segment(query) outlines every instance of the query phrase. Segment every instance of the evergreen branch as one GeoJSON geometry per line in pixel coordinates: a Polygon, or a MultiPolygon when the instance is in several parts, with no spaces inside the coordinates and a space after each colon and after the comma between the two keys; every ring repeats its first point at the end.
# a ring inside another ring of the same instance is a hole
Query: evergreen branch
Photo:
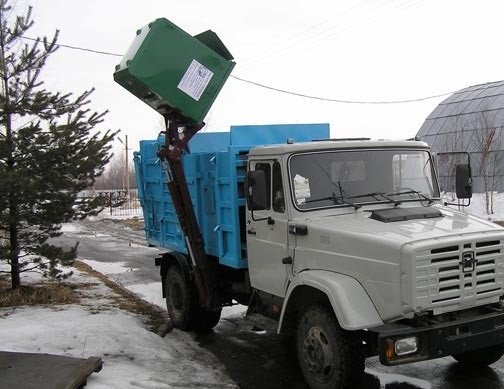
{"type": "Polygon", "coordinates": [[[93,214],[99,207],[98,202],[91,199],[75,205],[77,193],[93,184],[111,158],[111,143],[117,131],[106,130],[103,134],[96,128],[104,122],[107,111],[94,112],[89,108],[93,87],[74,97],[71,93],[51,92],[43,88],[42,70],[51,54],[58,48],[58,30],[52,39],[37,38],[32,45],[21,42],[33,24],[30,7],[27,13],[8,24],[10,9],[8,5],[9,0],[0,0],[0,129],[0,226],[7,231],[4,247],[0,248],[0,254],[11,268],[11,280],[14,289],[20,285],[19,272],[37,270],[47,276],[57,277],[60,271],[56,265],[69,265],[76,256],[76,246],[67,251],[47,243],[49,238],[61,235],[61,223],[93,214]],[[14,128],[14,116],[29,118],[22,124],[14,128]]]}
{"type": "Polygon", "coordinates": [[[36,269],[40,269],[44,266],[45,266],[51,262],[45,262],[47,263],[40,262],[40,263],[30,268],[25,268],[20,270],[20,273],[30,272],[36,270],[36,269]]]}

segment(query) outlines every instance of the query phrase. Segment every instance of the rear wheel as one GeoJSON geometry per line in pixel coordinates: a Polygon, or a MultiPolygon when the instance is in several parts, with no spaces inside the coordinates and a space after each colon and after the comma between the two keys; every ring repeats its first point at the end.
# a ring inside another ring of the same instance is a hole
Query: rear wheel
{"type": "Polygon", "coordinates": [[[355,334],[341,329],[332,311],[323,306],[312,306],[302,316],[298,326],[296,342],[298,361],[306,381],[312,389],[336,389],[357,388],[364,369],[364,360],[361,341],[355,334]]]}
{"type": "Polygon", "coordinates": [[[166,276],[165,290],[167,311],[174,327],[183,330],[189,330],[193,320],[193,314],[195,302],[194,296],[191,290],[191,285],[182,272],[179,266],[173,265],[168,268],[166,276]]]}
{"type": "Polygon", "coordinates": [[[165,287],[166,303],[168,313],[174,327],[183,330],[193,330],[197,332],[207,332],[217,325],[220,319],[222,309],[210,310],[203,309],[199,304],[195,287],[192,281],[185,276],[179,266],[173,265],[167,270],[165,287]]]}
{"type": "Polygon", "coordinates": [[[499,360],[504,354],[504,345],[498,345],[474,351],[452,355],[452,357],[462,365],[466,365],[472,367],[484,367],[492,364],[499,360]]]}

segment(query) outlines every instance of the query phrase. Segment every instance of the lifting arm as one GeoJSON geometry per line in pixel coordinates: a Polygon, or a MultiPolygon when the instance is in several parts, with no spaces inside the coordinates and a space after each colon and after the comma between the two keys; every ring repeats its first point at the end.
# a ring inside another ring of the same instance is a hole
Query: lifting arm
{"type": "Polygon", "coordinates": [[[205,124],[187,124],[185,118],[172,110],[168,110],[168,113],[163,114],[166,126],[164,147],[158,151],[158,156],[165,165],[168,182],[168,187],[181,228],[185,237],[197,290],[201,305],[206,308],[212,308],[213,304],[212,291],[213,274],[210,270],[211,263],[206,256],[203,237],[199,228],[184,173],[181,156],[186,149],[189,141],[205,124]]]}

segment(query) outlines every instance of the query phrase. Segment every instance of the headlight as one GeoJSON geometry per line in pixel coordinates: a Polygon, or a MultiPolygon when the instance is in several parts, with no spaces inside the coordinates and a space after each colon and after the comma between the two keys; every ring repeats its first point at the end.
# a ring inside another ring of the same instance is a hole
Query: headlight
{"type": "Polygon", "coordinates": [[[418,342],[416,337],[410,337],[406,338],[395,340],[394,345],[395,353],[397,356],[401,356],[410,354],[415,353],[418,349],[418,342]]]}

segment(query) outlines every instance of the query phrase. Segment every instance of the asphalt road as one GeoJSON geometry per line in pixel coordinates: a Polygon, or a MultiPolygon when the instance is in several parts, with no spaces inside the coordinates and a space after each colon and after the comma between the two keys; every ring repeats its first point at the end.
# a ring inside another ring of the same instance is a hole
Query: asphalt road
{"type": "MultiPolygon", "coordinates": [[[[193,334],[193,338],[201,347],[210,351],[222,362],[231,377],[244,389],[277,389],[281,388],[300,389],[307,389],[297,365],[291,341],[275,334],[253,331],[252,326],[239,315],[223,318],[213,332],[203,335],[193,334]]],[[[134,231],[119,223],[109,220],[88,221],[65,228],[65,233],[55,242],[67,247],[79,241],[78,255],[83,258],[104,262],[123,262],[125,266],[134,270],[120,274],[113,280],[127,287],[132,284],[159,282],[159,271],[154,265],[154,257],[160,253],[158,249],[146,247],[143,232],[134,231]]],[[[360,389],[417,389],[421,388],[444,389],[504,389],[504,358],[488,368],[480,369],[462,369],[449,357],[395,367],[382,366],[376,358],[371,358],[366,361],[366,372],[360,389]]]]}

